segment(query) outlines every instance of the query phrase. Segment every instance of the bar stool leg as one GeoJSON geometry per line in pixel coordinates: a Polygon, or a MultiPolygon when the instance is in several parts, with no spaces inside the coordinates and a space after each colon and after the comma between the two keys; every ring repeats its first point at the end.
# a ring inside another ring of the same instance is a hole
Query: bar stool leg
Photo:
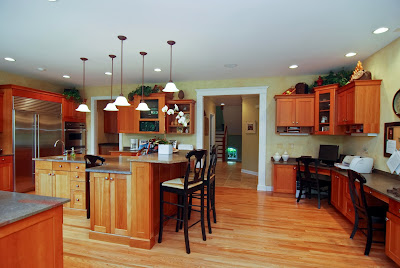
{"type": "Polygon", "coordinates": [[[193,200],[192,194],[190,194],[189,201],[189,208],[188,217],[189,221],[191,217],[192,205],[192,198],[193,200]]]}
{"type": "Polygon", "coordinates": [[[213,213],[214,223],[217,223],[216,217],[215,202],[215,181],[213,182],[212,191],[212,198],[211,203],[212,201],[212,207],[213,213]]]}
{"type": "Polygon", "coordinates": [[[207,205],[207,216],[208,230],[211,235],[212,233],[211,223],[210,216],[211,200],[211,192],[212,194],[211,185],[209,184],[207,184],[207,201],[206,199],[207,205]]]}
{"type": "Polygon", "coordinates": [[[355,220],[353,230],[350,237],[352,240],[358,228],[358,224],[359,218],[357,211],[355,213],[355,220]]]}
{"type": "Polygon", "coordinates": [[[161,243],[162,241],[163,225],[164,220],[163,203],[163,194],[162,185],[160,188],[160,217],[159,232],[158,243],[161,243]]]}
{"type": "Polygon", "coordinates": [[[190,249],[188,233],[188,197],[186,193],[183,197],[184,197],[183,204],[184,202],[184,208],[183,213],[184,217],[184,233],[186,249],[187,254],[190,254],[190,249]]]}
{"type": "Polygon", "coordinates": [[[180,231],[179,230],[180,224],[182,222],[178,219],[182,219],[182,207],[178,206],[182,204],[182,200],[181,195],[178,195],[177,198],[178,198],[177,215],[176,228],[176,232],[180,231]]]}
{"type": "Polygon", "coordinates": [[[201,189],[201,225],[202,231],[203,241],[206,241],[205,222],[204,224],[204,185],[201,189]]]}
{"type": "Polygon", "coordinates": [[[367,234],[367,241],[365,250],[364,255],[368,256],[371,248],[372,242],[373,230],[372,223],[371,219],[368,219],[368,223],[366,224],[368,224],[367,229],[368,227],[367,234]]]}

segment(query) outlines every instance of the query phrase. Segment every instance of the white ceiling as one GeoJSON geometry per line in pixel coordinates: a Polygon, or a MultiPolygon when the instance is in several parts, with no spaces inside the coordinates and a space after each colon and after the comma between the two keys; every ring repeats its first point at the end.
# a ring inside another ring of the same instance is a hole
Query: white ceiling
{"type": "Polygon", "coordinates": [[[358,60],[363,60],[400,36],[400,31],[394,31],[400,27],[400,0],[338,0],[334,1],[312,0],[247,0],[205,0],[199,1],[177,0],[150,0],[144,1],[128,0],[59,0],[53,3],[46,0],[0,0],[0,70],[67,86],[82,86],[82,63],[79,57],[87,57],[86,70],[86,85],[108,85],[111,78],[103,74],[111,69],[110,53],[116,54],[115,67],[115,83],[120,84],[120,41],[116,37],[123,34],[128,38],[124,43],[124,83],[141,83],[141,51],[149,52],[145,59],[145,82],[164,83],[169,80],[169,47],[166,40],[175,40],[177,44],[173,48],[173,81],[206,80],[324,73],[332,69],[336,70],[344,66],[353,68],[358,60]],[[374,35],[371,31],[383,26],[391,29],[382,35],[374,35]],[[344,54],[353,50],[359,54],[352,58],[345,58],[344,54]],[[13,57],[17,62],[5,62],[3,57],[13,57]],[[238,64],[237,68],[225,68],[224,64],[238,64]],[[292,70],[287,67],[296,63],[300,68],[292,70]],[[152,70],[159,66],[163,72],[157,73],[152,70]],[[37,71],[38,66],[46,68],[45,72],[37,71]],[[61,78],[65,74],[69,74],[72,79],[61,78]]]}

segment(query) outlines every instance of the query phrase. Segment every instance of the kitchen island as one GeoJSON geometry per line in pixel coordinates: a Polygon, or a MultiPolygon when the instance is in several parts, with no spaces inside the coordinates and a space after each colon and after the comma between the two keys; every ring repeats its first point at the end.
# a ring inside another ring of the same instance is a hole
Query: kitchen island
{"type": "Polygon", "coordinates": [[[70,201],[67,199],[42,196],[0,191],[0,267],[63,267],[63,241],[62,232],[63,214],[62,205],[70,201]]]}

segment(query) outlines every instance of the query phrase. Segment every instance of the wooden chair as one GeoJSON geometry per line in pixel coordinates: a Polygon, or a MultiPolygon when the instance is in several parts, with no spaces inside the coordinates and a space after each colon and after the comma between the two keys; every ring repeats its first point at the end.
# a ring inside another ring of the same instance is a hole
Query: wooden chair
{"type": "Polygon", "coordinates": [[[320,163],[319,159],[312,158],[308,156],[303,156],[296,159],[298,167],[297,168],[297,179],[300,184],[300,189],[297,201],[298,202],[300,201],[302,194],[303,188],[307,186],[308,192],[308,197],[311,198],[312,190],[316,190],[318,199],[318,210],[321,206],[321,199],[323,198],[322,193],[326,191],[329,204],[330,202],[331,184],[331,180],[330,176],[322,175],[318,173],[318,167],[320,163]],[[310,170],[310,164],[315,170],[315,172],[311,173],[310,170]],[[301,171],[301,167],[304,167],[304,171],[301,171]]]}
{"type": "MultiPolygon", "coordinates": [[[[209,166],[207,174],[207,180],[205,180],[205,190],[206,188],[205,196],[207,200],[206,202],[208,229],[210,234],[212,233],[211,222],[211,210],[213,214],[214,223],[217,223],[216,217],[215,202],[215,172],[217,161],[217,156],[218,146],[214,145],[211,150],[210,155],[210,159],[209,166]]],[[[195,193],[190,196],[189,204],[192,205],[192,198],[200,199],[200,194],[195,194],[195,193]]],[[[191,205],[189,208],[189,214],[188,218],[190,219],[191,213],[191,205]]]]}
{"type": "MultiPolygon", "coordinates": [[[[84,157],[86,164],[86,168],[94,167],[103,165],[103,164],[106,160],[102,157],[94,155],[85,155],[84,157]]],[[[87,219],[91,218],[90,217],[90,195],[88,194],[86,194],[86,199],[87,215],[87,219]]],[[[90,186],[89,179],[90,178],[86,177],[86,192],[89,193],[90,193],[90,186]]],[[[89,176],[89,173],[86,173],[86,176],[89,176]]]]}
{"type": "Polygon", "coordinates": [[[187,153],[186,157],[188,161],[186,172],[184,178],[178,178],[166,181],[160,184],[160,219],[158,243],[162,243],[163,223],[168,219],[176,219],[176,232],[179,232],[179,223],[183,222],[186,251],[189,255],[190,251],[188,232],[188,229],[201,221],[201,227],[203,240],[206,241],[206,237],[204,219],[204,177],[207,160],[207,150],[194,150],[187,153]],[[201,216],[199,220],[189,226],[188,225],[188,220],[189,204],[188,199],[190,195],[197,191],[201,191],[200,205],[191,205],[194,207],[200,207],[200,210],[191,209],[194,211],[199,212],[201,216]],[[177,213],[175,217],[164,215],[164,203],[177,206],[177,213]],[[163,197],[164,192],[176,193],[178,196],[178,202],[177,204],[165,201],[163,197]],[[191,157],[195,157],[195,161],[191,169],[191,157]]]}
{"type": "Polygon", "coordinates": [[[367,240],[364,255],[369,255],[370,250],[371,248],[372,242],[380,243],[384,243],[384,241],[373,241],[373,232],[378,231],[385,232],[385,225],[386,213],[389,207],[383,202],[381,202],[381,205],[375,206],[369,206],[364,190],[364,184],[366,183],[366,179],[360,174],[352,170],[348,169],[348,177],[350,194],[352,201],[355,213],[355,220],[353,230],[350,237],[352,239],[359,228],[362,232],[363,234],[367,236],[367,240]],[[367,228],[360,228],[359,225],[359,220],[365,220],[367,224],[367,228]],[[377,224],[384,226],[381,228],[376,228],[373,226],[379,225],[377,224]],[[359,187],[356,187],[356,181],[360,182],[359,183],[359,187]],[[365,229],[367,233],[364,232],[365,229]]]}

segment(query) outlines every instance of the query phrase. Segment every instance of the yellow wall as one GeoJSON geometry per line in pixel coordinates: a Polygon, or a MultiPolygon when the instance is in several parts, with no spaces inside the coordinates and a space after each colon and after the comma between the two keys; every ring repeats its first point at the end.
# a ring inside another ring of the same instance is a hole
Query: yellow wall
{"type": "Polygon", "coordinates": [[[0,85],[7,84],[11,84],[42,90],[58,93],[62,93],[64,89],[64,87],[59,85],[52,84],[48,82],[40,80],[34,79],[29,78],[1,71],[0,72],[0,85]]]}
{"type": "Polygon", "coordinates": [[[400,37],[387,46],[366,59],[363,63],[364,69],[370,71],[373,79],[382,79],[381,89],[380,112],[380,134],[376,137],[362,137],[358,138],[352,137],[346,137],[344,143],[345,153],[348,153],[371,157],[374,159],[374,167],[381,170],[389,171],[386,164],[387,158],[383,156],[384,128],[384,124],[388,122],[399,122],[399,118],[394,113],[392,107],[392,101],[395,94],[400,88],[400,82],[399,78],[400,70],[400,37]]]}
{"type": "Polygon", "coordinates": [[[259,108],[255,108],[259,103],[259,97],[250,97],[242,96],[242,169],[255,172],[258,172],[259,132],[259,108]],[[246,123],[251,121],[255,121],[255,125],[256,133],[246,133],[247,129],[246,123]]]}

